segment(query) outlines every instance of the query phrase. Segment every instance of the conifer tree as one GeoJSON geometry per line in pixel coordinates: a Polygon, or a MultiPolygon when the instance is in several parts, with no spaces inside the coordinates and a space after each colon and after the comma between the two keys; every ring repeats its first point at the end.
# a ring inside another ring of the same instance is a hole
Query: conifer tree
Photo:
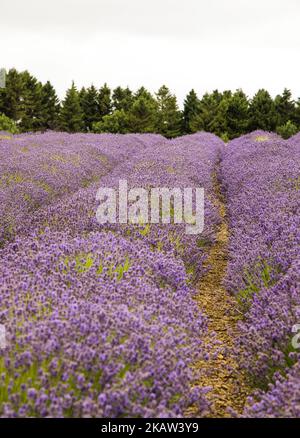
{"type": "Polygon", "coordinates": [[[98,98],[98,108],[100,120],[102,120],[103,117],[108,115],[111,114],[112,108],[111,90],[106,83],[100,88],[98,98]]]}
{"type": "Polygon", "coordinates": [[[208,128],[209,132],[211,132],[221,137],[222,136],[226,134],[227,136],[227,116],[226,118],[228,107],[228,97],[223,96],[216,107],[215,113],[212,116],[211,120],[208,124],[208,128]]]}
{"type": "Polygon", "coordinates": [[[260,89],[253,98],[250,103],[249,112],[249,125],[250,131],[260,129],[268,131],[272,131],[275,129],[277,120],[274,102],[269,93],[265,89],[260,89]]]}
{"type": "Polygon", "coordinates": [[[87,92],[86,88],[83,86],[78,92],[78,94],[80,102],[81,103],[83,99],[84,99],[87,92]]]}
{"type": "Polygon", "coordinates": [[[2,99],[1,97],[2,102],[1,104],[3,113],[8,117],[18,123],[22,118],[24,110],[23,99],[24,89],[25,85],[24,83],[24,79],[20,73],[18,73],[16,69],[10,69],[6,76],[6,84],[5,88],[1,91],[2,99]]]}
{"type": "Polygon", "coordinates": [[[274,102],[275,106],[275,109],[277,117],[277,126],[281,126],[286,125],[288,121],[293,119],[293,117],[295,110],[295,103],[292,98],[292,94],[291,91],[286,88],[285,88],[282,94],[283,95],[277,95],[274,102]]]}
{"type": "Polygon", "coordinates": [[[218,90],[214,90],[212,93],[205,93],[201,100],[199,102],[197,106],[197,113],[191,117],[190,126],[190,132],[195,132],[203,130],[214,133],[217,135],[223,135],[227,130],[227,126],[226,115],[228,104],[228,100],[230,99],[231,93],[230,91],[225,91],[222,95],[218,90]]]}
{"type": "Polygon", "coordinates": [[[156,131],[162,135],[166,136],[168,138],[174,137],[180,135],[181,123],[182,123],[181,114],[178,107],[177,102],[176,96],[171,94],[170,90],[164,85],[156,92],[156,97],[158,108],[156,131]]]}
{"type": "Polygon", "coordinates": [[[129,123],[130,131],[137,133],[146,133],[155,132],[156,125],[157,119],[157,103],[153,97],[146,90],[140,91],[136,94],[140,97],[136,98],[129,113],[129,123]]]}
{"type": "Polygon", "coordinates": [[[208,132],[214,132],[214,124],[215,126],[219,123],[215,122],[215,117],[218,117],[219,106],[223,98],[222,93],[215,89],[212,93],[205,93],[200,101],[199,110],[199,114],[193,122],[193,133],[197,126],[196,122],[198,121],[199,126],[198,131],[200,127],[204,130],[208,132]]]}
{"type": "MultiPolygon", "coordinates": [[[[222,93],[217,90],[205,94],[200,101],[192,89],[185,98],[183,113],[179,111],[176,98],[166,86],[162,86],[154,98],[145,87],[141,87],[134,95],[129,88],[116,87],[113,93],[105,83],[98,92],[94,86],[84,88],[78,93],[74,84],[68,91],[61,107],[54,88],[49,81],[43,85],[27,71],[19,72],[15,69],[10,69],[6,76],[6,87],[0,89],[0,112],[15,123],[15,128],[22,132],[52,129],[62,129],[72,132],[96,130],[98,132],[158,132],[167,137],[171,137],[203,130],[214,133],[225,138],[234,138],[253,130],[260,129],[280,132],[284,137],[288,137],[297,130],[300,130],[300,99],[296,102],[292,99],[291,91],[286,89],[273,100],[267,90],[259,90],[250,102],[242,90],[238,90],[234,93],[227,90],[222,93]]],[[[3,119],[3,124],[7,124],[7,119],[3,119]]]]}
{"type": "Polygon", "coordinates": [[[75,85],[73,81],[71,88],[67,90],[65,99],[63,100],[60,116],[60,125],[62,130],[69,132],[79,132],[83,130],[83,113],[80,104],[80,99],[79,94],[75,85]]]}
{"type": "Polygon", "coordinates": [[[242,90],[238,90],[228,99],[227,104],[226,118],[227,122],[227,132],[230,139],[237,137],[246,133],[248,129],[249,107],[249,103],[246,95],[242,90]]]}
{"type": "Polygon", "coordinates": [[[43,130],[56,130],[59,126],[59,116],[60,104],[54,88],[48,80],[45,85],[42,86],[41,93],[41,126],[43,130]]]}
{"type": "Polygon", "coordinates": [[[42,120],[42,106],[41,102],[42,94],[42,85],[36,78],[32,76],[29,72],[25,71],[21,75],[23,83],[23,90],[21,95],[22,107],[22,114],[21,119],[19,125],[23,132],[34,131],[42,129],[43,125],[42,120]]]}
{"type": "Polygon", "coordinates": [[[196,92],[192,89],[187,96],[184,102],[183,119],[183,133],[187,134],[193,132],[191,125],[192,120],[194,120],[200,113],[200,101],[197,96],[196,92]]]}
{"type": "Polygon", "coordinates": [[[132,105],[133,101],[133,96],[132,92],[128,87],[123,89],[122,87],[117,87],[113,92],[112,98],[113,102],[113,109],[116,110],[123,110],[127,113],[129,111],[132,105]]]}
{"type": "Polygon", "coordinates": [[[203,113],[201,112],[192,117],[189,124],[191,133],[195,133],[201,131],[205,130],[204,129],[205,124],[204,123],[203,113]]]}
{"type": "Polygon", "coordinates": [[[137,98],[143,97],[150,100],[155,100],[155,99],[149,91],[143,86],[139,88],[134,95],[134,100],[139,99],[137,98]]]}
{"type": "Polygon", "coordinates": [[[101,118],[99,112],[98,91],[93,85],[86,90],[82,89],[80,93],[80,103],[83,114],[84,130],[87,131],[91,131],[94,123],[98,122],[101,118]]]}

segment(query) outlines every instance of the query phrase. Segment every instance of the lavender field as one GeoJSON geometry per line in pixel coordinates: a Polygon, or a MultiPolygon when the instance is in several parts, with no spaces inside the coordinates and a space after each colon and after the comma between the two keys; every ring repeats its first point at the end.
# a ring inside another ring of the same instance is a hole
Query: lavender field
{"type": "Polygon", "coordinates": [[[155,134],[69,134],[50,132],[43,134],[10,134],[0,131],[0,328],[0,417],[300,417],[300,134],[285,140],[273,133],[256,131],[226,143],[213,134],[201,132],[169,140],[155,134]],[[185,224],[144,223],[100,224],[96,216],[98,204],[96,197],[99,187],[117,188],[120,180],[126,180],[129,188],[175,187],[204,188],[204,231],[197,235],[187,234],[185,224]]]}

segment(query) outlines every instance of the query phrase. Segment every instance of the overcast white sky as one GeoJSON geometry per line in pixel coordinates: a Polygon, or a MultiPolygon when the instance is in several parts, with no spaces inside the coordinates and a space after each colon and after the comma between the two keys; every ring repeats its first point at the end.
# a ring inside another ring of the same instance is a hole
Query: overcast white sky
{"type": "Polygon", "coordinates": [[[143,85],[155,92],[164,82],[176,93],[181,103],[186,93],[193,87],[201,96],[205,91],[242,88],[251,96],[258,88],[265,87],[274,95],[282,91],[285,86],[291,89],[295,97],[300,97],[300,0],[47,0],[0,0],[0,67],[27,69],[43,82],[49,79],[56,88],[61,98],[73,79],[78,87],[92,83],[99,87],[106,81],[111,87],[128,85],[134,90],[143,85]]]}

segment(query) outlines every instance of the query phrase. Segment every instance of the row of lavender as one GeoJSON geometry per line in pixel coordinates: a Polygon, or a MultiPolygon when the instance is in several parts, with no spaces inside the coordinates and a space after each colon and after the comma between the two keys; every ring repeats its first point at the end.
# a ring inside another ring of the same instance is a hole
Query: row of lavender
{"type": "Polygon", "coordinates": [[[223,183],[227,198],[231,233],[229,250],[230,258],[226,285],[236,296],[241,309],[245,315],[240,324],[240,335],[237,347],[238,357],[242,365],[248,372],[254,384],[260,391],[250,400],[245,412],[246,416],[260,417],[271,416],[300,416],[300,378],[299,353],[292,345],[292,327],[300,322],[300,262],[299,258],[300,236],[299,168],[300,162],[300,136],[296,136],[288,141],[284,141],[276,135],[262,132],[256,132],[230,142],[224,150],[221,170],[223,183]]]}
{"type": "MultiPolygon", "coordinates": [[[[0,351],[0,407],[2,416],[181,416],[189,405],[197,403],[201,413],[207,410],[205,388],[189,389],[194,378],[190,365],[199,358],[206,359],[209,347],[202,344],[201,340],[206,331],[206,321],[192,301],[191,275],[201,275],[207,245],[213,242],[215,228],[219,220],[214,203],[212,176],[222,142],[210,134],[201,134],[170,141],[162,141],[150,148],[131,150],[130,158],[115,166],[108,174],[92,184],[39,209],[32,216],[24,215],[22,222],[18,224],[14,241],[6,244],[0,252],[0,323],[5,326],[7,334],[7,347],[0,351]],[[128,180],[129,186],[205,187],[207,194],[205,236],[198,240],[184,234],[184,227],[171,225],[101,226],[95,220],[96,207],[95,196],[99,185],[115,187],[120,178],[128,180]]],[[[52,142],[61,143],[65,134],[52,134],[52,142]]],[[[92,142],[94,137],[81,136],[82,141],[92,142]]],[[[60,154],[66,146],[60,145],[60,154]]]]}
{"type": "Polygon", "coordinates": [[[162,140],[162,136],[156,135],[82,135],[56,134],[50,132],[44,135],[32,134],[17,136],[0,133],[0,246],[6,240],[14,236],[19,225],[37,209],[56,200],[57,198],[75,191],[90,184],[109,172],[112,168],[137,151],[142,150],[162,140]]]}

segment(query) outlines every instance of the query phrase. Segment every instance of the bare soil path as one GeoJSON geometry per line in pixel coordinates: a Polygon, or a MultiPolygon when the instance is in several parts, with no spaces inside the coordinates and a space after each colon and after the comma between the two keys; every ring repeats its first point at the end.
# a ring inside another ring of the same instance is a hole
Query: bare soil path
{"type": "MultiPolygon", "coordinates": [[[[213,390],[206,394],[212,405],[208,417],[230,417],[228,407],[238,413],[242,413],[247,395],[251,392],[247,385],[245,376],[238,368],[236,361],[233,356],[234,340],[237,333],[237,322],[239,318],[239,314],[236,309],[237,305],[234,298],[227,292],[222,283],[226,272],[228,257],[227,248],[229,236],[229,231],[226,216],[226,206],[221,192],[216,170],[213,176],[217,207],[221,218],[221,222],[217,231],[216,241],[210,249],[208,257],[205,264],[208,270],[205,276],[201,278],[198,287],[197,302],[201,311],[205,313],[209,320],[208,329],[207,343],[210,344],[214,333],[220,345],[213,347],[210,360],[197,363],[195,367],[203,372],[203,376],[194,385],[211,386],[213,390]]],[[[197,417],[197,411],[192,408],[186,413],[190,416],[197,417]]]]}

